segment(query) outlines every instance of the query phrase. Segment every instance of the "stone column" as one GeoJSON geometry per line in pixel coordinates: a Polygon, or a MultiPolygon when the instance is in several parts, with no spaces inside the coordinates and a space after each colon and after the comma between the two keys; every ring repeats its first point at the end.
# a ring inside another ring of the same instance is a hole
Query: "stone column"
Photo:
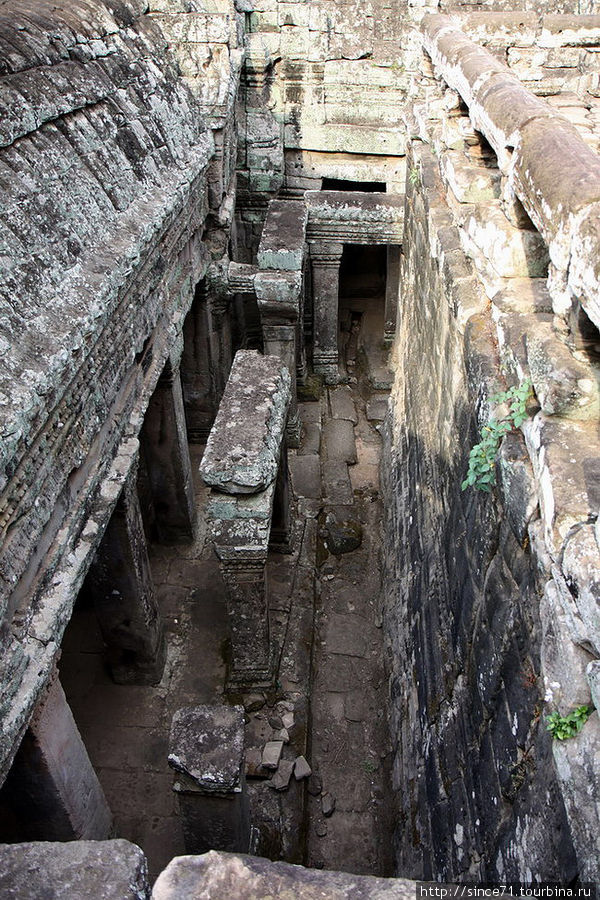
{"type": "Polygon", "coordinates": [[[100,784],[91,764],[56,672],[55,672],[35,710],[16,757],[7,781],[7,790],[17,815],[22,819],[29,840],[61,841],[84,840],[104,840],[109,837],[112,827],[112,816],[100,784]]]}
{"type": "Polygon", "coordinates": [[[209,333],[209,318],[206,292],[202,284],[197,289],[193,306],[184,323],[184,344],[181,365],[181,376],[188,440],[197,443],[205,443],[215,418],[218,407],[218,398],[216,393],[214,365],[211,353],[211,343],[209,333]]]}
{"type": "Polygon", "coordinates": [[[290,375],[291,395],[290,404],[286,426],[286,437],[288,446],[295,448],[299,446],[301,426],[298,412],[297,393],[297,340],[302,284],[301,272],[260,271],[256,276],[254,281],[262,325],[264,353],[279,358],[286,367],[290,375]]]}
{"type": "Polygon", "coordinates": [[[155,516],[155,526],[159,542],[166,544],[177,544],[192,541],[196,515],[191,464],[188,444],[181,382],[178,368],[174,368],[168,360],[147,409],[142,432],[145,460],[155,516]]]}
{"type": "Polygon", "coordinates": [[[384,339],[387,343],[391,343],[395,337],[397,313],[399,298],[402,248],[397,245],[387,245],[387,264],[386,279],[384,325],[384,339]]]}
{"type": "Polygon", "coordinates": [[[264,354],[278,357],[287,366],[291,380],[291,399],[286,428],[286,437],[288,446],[295,448],[299,447],[300,440],[301,424],[299,417],[297,399],[297,386],[296,347],[297,325],[271,325],[263,324],[264,354]]]}
{"type": "Polygon", "coordinates": [[[260,547],[235,547],[215,544],[215,551],[221,563],[221,569],[226,587],[228,616],[230,628],[231,650],[231,664],[228,681],[230,689],[251,688],[271,685],[273,681],[273,661],[270,635],[266,580],[267,543],[260,547]]]}
{"type": "Polygon", "coordinates": [[[178,797],[187,854],[202,854],[212,849],[242,853],[248,853],[250,841],[250,827],[249,806],[244,773],[244,711],[242,707],[215,706],[188,707],[177,710],[173,718],[169,746],[169,764],[177,773],[174,784],[178,797]]]}
{"type": "Polygon", "coordinates": [[[209,331],[209,342],[214,393],[217,405],[220,401],[231,369],[232,357],[231,325],[228,314],[229,300],[226,272],[219,266],[213,264],[207,276],[207,296],[209,331]]]}
{"type": "Polygon", "coordinates": [[[156,684],[161,680],[165,659],[165,644],[162,623],[154,592],[140,507],[135,486],[135,470],[128,478],[109,523],[87,578],[87,583],[94,599],[96,613],[103,638],[107,647],[107,658],[114,682],[126,684],[156,684]]]}
{"type": "Polygon", "coordinates": [[[310,252],[312,267],[314,328],[313,329],[313,368],[316,373],[323,375],[327,384],[335,384],[338,380],[338,315],[339,269],[344,245],[340,243],[311,243],[310,252]]]}

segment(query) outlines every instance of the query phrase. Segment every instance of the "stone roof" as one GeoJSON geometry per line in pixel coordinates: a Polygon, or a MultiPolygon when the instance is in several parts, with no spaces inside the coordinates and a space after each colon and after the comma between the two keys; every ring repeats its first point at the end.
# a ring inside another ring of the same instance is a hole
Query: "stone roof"
{"type": "Polygon", "coordinates": [[[122,289],[196,175],[212,153],[212,138],[198,114],[195,98],[179,76],[177,66],[168,53],[162,31],[141,0],[58,0],[12,0],[0,3],[0,185],[3,201],[0,210],[0,487],[6,483],[2,473],[28,433],[37,433],[44,412],[53,409],[65,386],[74,378],[81,360],[121,300],[122,289]]]}

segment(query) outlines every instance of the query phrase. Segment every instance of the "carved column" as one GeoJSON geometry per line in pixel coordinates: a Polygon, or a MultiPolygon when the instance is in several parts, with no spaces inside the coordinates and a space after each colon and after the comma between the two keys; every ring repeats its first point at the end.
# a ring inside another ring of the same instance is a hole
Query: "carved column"
{"type": "Polygon", "coordinates": [[[106,840],[111,834],[112,816],[100,784],[91,764],[56,672],[55,672],[35,710],[16,757],[6,783],[6,793],[17,817],[22,821],[23,832],[27,840],[61,841],[84,840],[106,840]]]}
{"type": "Polygon", "coordinates": [[[259,547],[235,547],[214,545],[220,563],[227,591],[227,604],[231,642],[231,667],[228,680],[232,687],[256,687],[271,685],[273,678],[273,660],[271,651],[266,579],[267,546],[259,547]]]}
{"type": "Polygon", "coordinates": [[[396,324],[400,287],[400,276],[402,248],[397,245],[387,245],[387,264],[385,298],[384,327],[384,339],[387,343],[391,343],[394,338],[396,330],[396,324]]]}
{"type": "Polygon", "coordinates": [[[301,426],[298,413],[297,394],[297,340],[302,284],[301,272],[260,271],[256,276],[254,282],[261,317],[264,349],[264,354],[277,357],[284,363],[290,375],[291,393],[290,405],[286,427],[287,445],[295,449],[299,446],[301,426]]]}
{"type": "Polygon", "coordinates": [[[313,367],[315,372],[324,376],[326,383],[332,384],[338,381],[338,316],[339,270],[343,249],[343,243],[311,243],[310,253],[312,266],[314,331],[313,336],[313,367]]]}
{"type": "Polygon", "coordinates": [[[219,266],[213,265],[209,271],[206,284],[208,311],[209,333],[209,342],[214,390],[217,406],[222,396],[229,374],[232,362],[232,350],[231,325],[228,312],[229,306],[229,298],[226,272],[219,266]]]}
{"type": "Polygon", "coordinates": [[[193,306],[185,321],[183,333],[184,343],[181,365],[181,376],[186,422],[189,442],[205,443],[215,418],[218,407],[218,399],[215,382],[215,365],[212,358],[209,328],[209,314],[205,287],[203,282],[197,289],[193,306]]]}
{"type": "Polygon", "coordinates": [[[179,368],[174,368],[168,360],[148,406],[141,435],[144,443],[144,454],[155,516],[155,526],[159,542],[166,544],[176,544],[193,540],[196,513],[195,509],[192,473],[187,436],[184,407],[179,368]]]}
{"type": "Polygon", "coordinates": [[[93,596],[99,625],[107,648],[107,656],[113,679],[119,684],[155,684],[161,680],[165,659],[165,643],[161,619],[154,592],[140,507],[135,484],[135,470],[128,478],[109,523],[87,578],[87,584],[93,596]]]}

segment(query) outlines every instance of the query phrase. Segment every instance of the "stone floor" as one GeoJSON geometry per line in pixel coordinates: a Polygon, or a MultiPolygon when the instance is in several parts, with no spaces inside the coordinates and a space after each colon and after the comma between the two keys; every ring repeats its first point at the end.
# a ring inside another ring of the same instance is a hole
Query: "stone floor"
{"type": "MultiPolygon", "coordinates": [[[[268,569],[271,626],[280,661],[278,681],[273,691],[228,698],[244,704],[247,712],[246,749],[255,852],[275,858],[358,873],[391,874],[388,819],[388,748],[380,607],[381,500],[379,490],[380,423],[385,412],[389,380],[382,343],[383,319],[381,304],[372,304],[363,314],[358,344],[347,354],[346,383],[325,390],[320,401],[301,404],[303,430],[301,447],[289,455],[295,498],[295,527],[290,554],[270,554],[268,569]],[[282,763],[276,773],[262,768],[261,755],[266,741],[283,739],[282,763]]],[[[203,520],[207,493],[198,475],[195,487],[200,520],[194,544],[177,548],[151,547],[151,564],[167,632],[168,656],[163,681],[156,687],[114,686],[103,665],[101,638],[91,609],[78,609],[64,639],[60,676],[83,738],[114,814],[117,835],[138,843],[147,854],[153,878],[175,856],[185,852],[167,755],[171,715],[181,706],[223,702],[227,632],[224,587],[203,520]]],[[[203,448],[191,446],[193,467],[196,474],[203,448]]]]}

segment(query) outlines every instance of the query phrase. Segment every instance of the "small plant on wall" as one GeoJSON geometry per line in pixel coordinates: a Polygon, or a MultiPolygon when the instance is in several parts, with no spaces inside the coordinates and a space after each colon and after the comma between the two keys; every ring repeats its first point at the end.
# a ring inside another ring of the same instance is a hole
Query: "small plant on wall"
{"type": "Polygon", "coordinates": [[[481,428],[481,439],[470,451],[467,476],[461,485],[462,491],[470,487],[489,493],[496,482],[495,459],[503,437],[512,430],[519,427],[527,419],[526,403],[532,391],[531,381],[528,379],[518,385],[491,397],[490,402],[496,405],[509,403],[509,413],[499,419],[492,415],[487,424],[481,428]]]}
{"type": "Polygon", "coordinates": [[[558,712],[554,712],[545,717],[546,725],[547,729],[555,739],[562,741],[576,736],[581,730],[593,711],[593,707],[583,704],[565,716],[561,716],[558,712]]]}

